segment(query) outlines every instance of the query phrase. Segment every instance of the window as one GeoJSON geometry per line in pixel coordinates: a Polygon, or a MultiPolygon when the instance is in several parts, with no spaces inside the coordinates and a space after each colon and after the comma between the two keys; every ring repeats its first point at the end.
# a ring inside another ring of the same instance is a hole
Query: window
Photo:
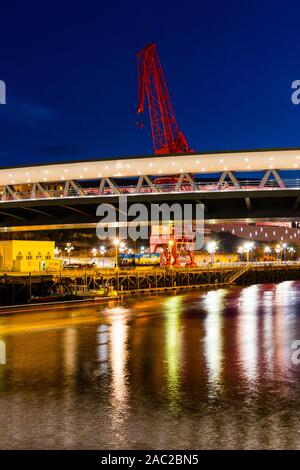
{"type": "Polygon", "coordinates": [[[23,259],[22,252],[19,251],[16,257],[16,260],[22,260],[23,259]]]}
{"type": "Polygon", "coordinates": [[[32,260],[32,253],[30,252],[29,251],[26,257],[26,260],[32,260]]]}
{"type": "Polygon", "coordinates": [[[42,257],[41,252],[38,252],[36,258],[36,260],[42,259],[42,257]]]}
{"type": "Polygon", "coordinates": [[[50,252],[47,252],[46,256],[45,257],[46,260],[50,260],[51,259],[51,255],[50,252]]]}

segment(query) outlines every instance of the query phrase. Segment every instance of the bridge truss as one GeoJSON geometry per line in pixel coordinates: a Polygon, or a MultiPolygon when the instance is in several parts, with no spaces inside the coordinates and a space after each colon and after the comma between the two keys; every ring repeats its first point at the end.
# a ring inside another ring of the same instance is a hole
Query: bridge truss
{"type": "Polygon", "coordinates": [[[39,182],[21,185],[13,185],[11,184],[0,187],[0,202],[13,201],[76,197],[87,197],[111,195],[169,192],[214,192],[239,190],[240,191],[258,190],[300,189],[300,179],[296,178],[292,179],[283,179],[280,175],[279,171],[274,169],[269,169],[264,171],[263,175],[260,179],[248,178],[239,178],[238,174],[231,171],[224,171],[216,178],[211,178],[209,174],[206,179],[197,179],[197,174],[187,173],[180,173],[178,179],[175,183],[158,183],[155,178],[150,175],[141,175],[133,181],[135,178],[121,179],[109,177],[96,179],[91,181],[69,180],[53,182],[49,183],[39,182]]]}

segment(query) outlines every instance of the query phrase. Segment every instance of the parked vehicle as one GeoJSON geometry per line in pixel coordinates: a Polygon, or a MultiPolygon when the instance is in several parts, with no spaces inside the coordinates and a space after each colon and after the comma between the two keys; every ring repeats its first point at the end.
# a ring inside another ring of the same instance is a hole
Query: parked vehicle
{"type": "Polygon", "coordinates": [[[118,259],[119,266],[159,266],[160,264],[160,253],[145,253],[143,254],[119,254],[118,259]]]}

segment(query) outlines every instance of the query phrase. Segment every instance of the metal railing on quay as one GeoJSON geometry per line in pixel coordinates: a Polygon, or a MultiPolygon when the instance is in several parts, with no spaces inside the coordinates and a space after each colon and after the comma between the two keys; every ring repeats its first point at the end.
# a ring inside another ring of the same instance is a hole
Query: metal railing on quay
{"type": "Polygon", "coordinates": [[[108,274],[113,274],[117,272],[125,274],[127,272],[132,274],[134,272],[144,272],[148,270],[157,272],[176,271],[190,271],[226,269],[237,267],[273,267],[296,266],[300,266],[300,260],[278,260],[274,261],[247,261],[231,262],[199,263],[195,266],[157,266],[159,265],[151,266],[128,266],[108,267],[76,268],[46,269],[42,271],[20,272],[12,270],[6,270],[0,269],[0,276],[10,275],[17,276],[29,276],[52,275],[64,277],[74,277],[95,275],[103,273],[108,274]]]}

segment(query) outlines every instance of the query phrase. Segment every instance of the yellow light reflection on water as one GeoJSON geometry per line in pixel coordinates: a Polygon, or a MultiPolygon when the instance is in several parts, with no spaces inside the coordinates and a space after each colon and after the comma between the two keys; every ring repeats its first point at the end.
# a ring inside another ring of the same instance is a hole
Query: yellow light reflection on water
{"type": "Polygon", "coordinates": [[[126,427],[125,422],[127,417],[128,405],[128,383],[127,364],[128,352],[127,348],[128,330],[126,311],[126,309],[121,308],[111,309],[111,316],[110,337],[109,352],[111,372],[111,417],[112,427],[114,431],[117,446],[123,446],[126,433],[126,427]]]}
{"type": "Polygon", "coordinates": [[[116,407],[124,407],[127,397],[126,363],[127,357],[127,345],[128,327],[126,321],[126,317],[119,313],[116,317],[112,315],[110,337],[110,360],[112,372],[112,385],[113,401],[116,407]]]}
{"type": "Polygon", "coordinates": [[[64,332],[64,352],[63,359],[66,372],[67,376],[71,376],[74,374],[76,365],[77,340],[77,336],[78,332],[75,328],[67,328],[64,332]]]}
{"type": "Polygon", "coordinates": [[[174,410],[177,408],[180,391],[180,372],[179,368],[180,360],[179,356],[180,354],[180,316],[182,309],[182,296],[174,297],[169,298],[164,302],[164,306],[166,335],[166,350],[167,372],[167,383],[170,402],[174,410]]]}
{"type": "Polygon", "coordinates": [[[128,353],[127,342],[128,336],[127,313],[125,308],[115,308],[110,309],[110,319],[111,321],[109,339],[109,362],[111,370],[110,401],[110,412],[112,428],[115,439],[115,444],[120,447],[124,446],[126,438],[126,423],[128,407],[128,376],[127,365],[128,353]]]}

